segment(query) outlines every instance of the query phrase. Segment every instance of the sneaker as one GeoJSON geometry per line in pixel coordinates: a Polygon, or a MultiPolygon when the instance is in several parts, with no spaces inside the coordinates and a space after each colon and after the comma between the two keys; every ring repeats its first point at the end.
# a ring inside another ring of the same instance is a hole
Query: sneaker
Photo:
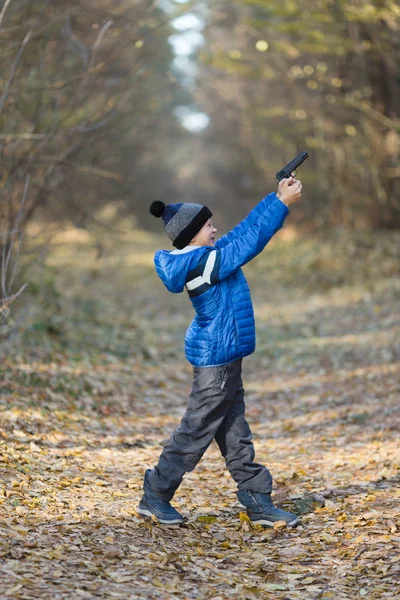
{"type": "Polygon", "coordinates": [[[167,501],[161,498],[152,490],[148,481],[148,476],[146,471],[143,488],[144,488],[144,494],[139,504],[137,511],[141,516],[148,517],[155,516],[158,522],[162,524],[171,525],[182,524],[184,520],[183,516],[167,501]]]}
{"type": "Polygon", "coordinates": [[[286,522],[288,526],[293,527],[297,525],[301,520],[294,514],[285,511],[274,506],[270,494],[248,491],[238,491],[237,496],[242,505],[244,505],[247,509],[247,513],[253,524],[258,524],[264,527],[274,527],[274,523],[281,521],[286,522]]]}

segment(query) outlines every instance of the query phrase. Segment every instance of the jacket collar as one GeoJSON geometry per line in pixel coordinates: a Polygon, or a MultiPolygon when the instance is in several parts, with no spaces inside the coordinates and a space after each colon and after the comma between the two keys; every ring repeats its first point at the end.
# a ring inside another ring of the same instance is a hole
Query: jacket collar
{"type": "Polygon", "coordinates": [[[198,246],[192,245],[194,246],[187,246],[182,249],[177,249],[173,251],[172,251],[169,253],[174,255],[187,253],[191,251],[202,247],[203,246],[198,246]]]}

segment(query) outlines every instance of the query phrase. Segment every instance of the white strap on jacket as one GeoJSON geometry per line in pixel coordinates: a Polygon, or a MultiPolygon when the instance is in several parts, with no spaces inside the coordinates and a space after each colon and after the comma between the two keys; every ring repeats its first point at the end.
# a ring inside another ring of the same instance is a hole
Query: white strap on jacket
{"type": "Polygon", "coordinates": [[[211,284],[211,274],[213,270],[215,264],[216,256],[217,251],[215,250],[210,253],[208,258],[202,275],[197,277],[191,281],[186,283],[187,290],[192,290],[197,288],[206,283],[211,284]]]}

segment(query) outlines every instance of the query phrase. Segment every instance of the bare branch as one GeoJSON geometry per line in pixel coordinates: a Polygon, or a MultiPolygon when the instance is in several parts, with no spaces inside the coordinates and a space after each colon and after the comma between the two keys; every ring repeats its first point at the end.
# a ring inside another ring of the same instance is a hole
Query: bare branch
{"type": "Polygon", "coordinates": [[[48,134],[44,133],[0,133],[0,139],[5,140],[6,142],[10,141],[14,139],[21,139],[25,140],[30,139],[41,139],[45,138],[48,134]]]}
{"type": "Polygon", "coordinates": [[[16,230],[14,229],[9,232],[4,233],[0,232],[0,239],[2,238],[6,238],[10,235],[20,234],[24,233],[20,230],[16,230]]]}
{"type": "Polygon", "coordinates": [[[29,31],[26,35],[19,49],[15,60],[12,67],[9,78],[7,82],[2,96],[0,100],[0,114],[1,114],[3,107],[17,70],[23,52],[26,46],[29,41],[33,31],[29,31]]]}
{"type": "Polygon", "coordinates": [[[71,47],[72,51],[79,54],[82,60],[84,67],[86,68],[88,64],[89,58],[89,54],[87,49],[85,45],[81,42],[72,29],[71,15],[67,15],[65,23],[62,33],[68,44],[71,47]]]}
{"type": "Polygon", "coordinates": [[[360,102],[352,98],[346,98],[343,100],[343,104],[354,108],[360,111],[374,119],[390,129],[395,129],[393,128],[399,125],[399,120],[387,117],[379,111],[375,109],[366,102],[360,102]]]}
{"type": "Polygon", "coordinates": [[[76,168],[80,171],[91,174],[110,179],[113,179],[117,181],[121,181],[123,179],[122,175],[106,170],[94,167],[87,166],[83,165],[81,165],[76,168]]]}
{"type": "Polygon", "coordinates": [[[6,0],[6,1],[0,14],[0,29],[6,10],[7,12],[8,7],[11,2],[11,0],[6,0]]]}
{"type": "Polygon", "coordinates": [[[7,238],[6,241],[3,247],[2,252],[2,264],[1,279],[1,283],[2,293],[5,297],[7,295],[6,288],[6,273],[5,266],[6,258],[7,238]]]}
{"type": "Polygon", "coordinates": [[[18,213],[15,225],[16,229],[17,229],[20,224],[25,203],[30,180],[30,176],[31,175],[27,174],[23,196],[21,203],[20,209],[18,213]]]}
{"type": "Polygon", "coordinates": [[[116,114],[116,110],[114,109],[113,109],[100,121],[90,124],[84,125],[80,125],[74,128],[74,130],[84,133],[99,129],[108,123],[109,120],[116,114]]]}
{"type": "MultiPolygon", "coordinates": [[[[26,199],[30,178],[31,176],[27,173],[25,186],[22,200],[19,212],[18,213],[15,225],[15,228],[17,231],[21,221],[26,199]]],[[[13,268],[9,282],[9,288],[11,290],[14,279],[19,256],[21,247],[22,239],[22,235],[19,236],[18,247],[14,259],[14,263],[13,268]]]]}
{"type": "Polygon", "coordinates": [[[10,304],[27,288],[28,284],[29,283],[25,283],[20,289],[20,290],[11,296],[4,298],[0,301],[0,311],[4,312],[3,311],[8,308],[9,304],[10,304]]]}
{"type": "Polygon", "coordinates": [[[2,292],[5,297],[8,293],[7,288],[10,289],[10,287],[7,283],[7,273],[13,250],[14,241],[13,236],[8,236],[8,245],[7,241],[3,248],[3,252],[2,269],[2,292]]]}
{"type": "Polygon", "coordinates": [[[54,157],[47,168],[42,176],[41,180],[42,182],[40,186],[37,191],[34,202],[32,202],[25,216],[25,222],[29,222],[32,218],[33,215],[39,206],[46,200],[47,196],[44,192],[45,192],[45,187],[49,176],[56,166],[58,164],[62,162],[71,154],[78,150],[83,143],[84,140],[83,135],[78,141],[73,143],[62,153],[58,156],[54,157]]]}
{"type": "Polygon", "coordinates": [[[88,70],[92,69],[95,63],[98,51],[107,31],[111,26],[113,22],[114,21],[110,20],[105,23],[105,24],[100,31],[97,37],[92,50],[88,65],[88,70]]]}
{"type": "MultiPolygon", "coordinates": [[[[11,291],[12,284],[15,276],[16,268],[20,251],[22,236],[22,234],[19,230],[26,199],[30,178],[29,173],[26,178],[25,186],[23,196],[13,230],[6,235],[5,243],[3,244],[2,258],[1,287],[2,295],[7,298],[11,291]],[[20,232],[17,251],[14,259],[14,263],[9,281],[7,281],[7,275],[12,258],[14,247],[14,235],[20,232]]],[[[1,304],[5,300],[0,300],[1,304]]]]}

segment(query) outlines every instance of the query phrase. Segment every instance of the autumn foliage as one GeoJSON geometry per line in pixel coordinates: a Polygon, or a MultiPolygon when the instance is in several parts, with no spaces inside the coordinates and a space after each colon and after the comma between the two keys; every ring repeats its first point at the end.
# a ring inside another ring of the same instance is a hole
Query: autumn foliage
{"type": "Polygon", "coordinates": [[[2,598],[214,598],[292,598],[396,598],[400,563],[399,460],[399,338],[398,235],[346,238],[345,233],[323,240],[275,240],[247,269],[256,310],[259,348],[244,364],[247,417],[252,426],[257,459],[270,467],[275,479],[275,502],[302,515],[302,525],[293,531],[279,525],[273,530],[254,529],[235,498],[235,488],[216,445],[211,447],[194,472],[186,477],[173,502],[189,520],[184,528],[170,529],[138,518],[135,509],[140,498],[144,470],[156,462],[162,445],[179,421],[190,389],[191,371],[183,356],[183,335],[192,312],[187,297],[167,294],[153,271],[152,254],[166,240],[127,229],[109,237],[105,254],[97,260],[95,239],[74,228],[55,238],[42,280],[37,269],[31,270],[28,291],[19,301],[20,331],[2,354],[0,416],[0,594],[2,598]]]}

